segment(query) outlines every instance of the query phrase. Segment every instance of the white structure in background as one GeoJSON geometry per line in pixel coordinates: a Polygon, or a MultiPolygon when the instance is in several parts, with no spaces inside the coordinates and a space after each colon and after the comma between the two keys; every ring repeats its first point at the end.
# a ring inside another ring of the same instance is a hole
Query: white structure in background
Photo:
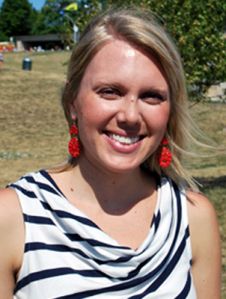
{"type": "Polygon", "coordinates": [[[206,97],[208,99],[211,101],[216,102],[221,102],[226,103],[226,82],[222,82],[217,85],[213,85],[207,90],[206,97]]]}

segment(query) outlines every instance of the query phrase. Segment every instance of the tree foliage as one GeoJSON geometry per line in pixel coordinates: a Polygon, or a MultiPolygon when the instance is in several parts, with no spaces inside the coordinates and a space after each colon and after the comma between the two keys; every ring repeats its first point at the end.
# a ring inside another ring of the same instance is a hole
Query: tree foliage
{"type": "Polygon", "coordinates": [[[34,16],[34,12],[32,10],[31,4],[26,0],[4,0],[0,13],[0,24],[1,38],[4,39],[8,38],[12,36],[21,35],[26,35],[30,33],[31,32],[32,22],[32,17],[34,16]]]}
{"type": "Polygon", "coordinates": [[[80,29],[80,31],[82,31],[87,23],[90,22],[88,21],[99,12],[103,9],[102,8],[101,1],[97,0],[81,0],[76,2],[80,3],[79,4],[79,10],[77,11],[76,18],[76,23],[80,29]]]}
{"type": "Polygon", "coordinates": [[[56,33],[60,33],[65,32],[66,28],[64,22],[61,17],[60,12],[63,8],[73,2],[74,1],[66,0],[46,0],[45,3],[37,17],[36,21],[34,24],[32,32],[34,34],[43,34],[56,33]]]}
{"type": "Polygon", "coordinates": [[[34,23],[32,31],[33,34],[47,34],[54,33],[61,34],[63,40],[65,44],[69,45],[73,45],[73,26],[77,26],[81,30],[85,25],[90,18],[100,10],[100,5],[98,0],[89,1],[83,0],[77,1],[78,5],[78,10],[66,11],[65,8],[70,4],[76,2],[73,0],[46,0],[44,5],[37,17],[34,23]]]}
{"type": "Polygon", "coordinates": [[[81,30],[85,25],[90,18],[100,10],[101,6],[99,0],[94,0],[90,1],[88,0],[84,0],[76,1],[78,4],[78,11],[65,11],[65,7],[70,4],[76,2],[73,0],[46,0],[46,1],[33,27],[33,34],[60,33],[66,33],[68,34],[72,32],[73,23],[77,25],[81,30]]]}
{"type": "Polygon", "coordinates": [[[226,10],[226,5],[224,1],[216,0],[182,1],[177,0],[172,3],[168,3],[171,1],[163,1],[159,7],[159,13],[163,15],[168,29],[175,39],[182,56],[188,82],[192,86],[198,87],[198,94],[205,92],[210,85],[225,79],[226,60],[225,53],[225,40],[223,36],[224,30],[224,21],[226,10]]]}

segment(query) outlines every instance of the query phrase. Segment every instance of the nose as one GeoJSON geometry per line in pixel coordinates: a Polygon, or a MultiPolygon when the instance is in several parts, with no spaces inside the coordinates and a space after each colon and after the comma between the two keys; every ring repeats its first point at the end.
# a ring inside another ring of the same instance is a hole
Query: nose
{"type": "Polygon", "coordinates": [[[117,120],[120,124],[121,123],[131,126],[136,125],[138,125],[140,122],[141,117],[138,105],[138,101],[135,98],[131,97],[129,98],[124,98],[124,99],[120,108],[121,108],[117,115],[117,120]]]}

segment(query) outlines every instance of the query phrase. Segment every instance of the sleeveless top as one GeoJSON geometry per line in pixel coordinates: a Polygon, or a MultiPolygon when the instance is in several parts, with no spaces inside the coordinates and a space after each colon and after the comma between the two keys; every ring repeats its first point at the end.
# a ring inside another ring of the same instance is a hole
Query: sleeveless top
{"type": "Polygon", "coordinates": [[[150,230],[145,240],[136,250],[120,245],[103,231],[83,213],[70,203],[46,171],[42,170],[38,172],[28,174],[8,187],[16,189],[23,213],[25,228],[25,243],[23,260],[14,292],[14,299],[65,299],[88,298],[95,299],[99,298],[138,299],[144,298],[159,299],[197,299],[191,272],[192,259],[187,213],[187,205],[185,192],[165,176],[161,178],[158,185],[158,198],[153,218],[150,222],[150,230]]]}

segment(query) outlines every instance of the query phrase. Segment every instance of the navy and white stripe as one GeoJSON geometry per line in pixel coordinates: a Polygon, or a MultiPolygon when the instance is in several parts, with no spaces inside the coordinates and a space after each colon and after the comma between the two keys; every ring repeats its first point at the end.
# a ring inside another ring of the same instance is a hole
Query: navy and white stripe
{"type": "Polygon", "coordinates": [[[141,246],[136,250],[120,245],[103,231],[67,200],[46,171],[42,171],[35,173],[31,173],[23,177],[17,182],[9,186],[17,191],[23,213],[25,225],[25,245],[23,262],[14,293],[14,299],[44,299],[109,298],[132,299],[150,298],[157,299],[195,299],[196,295],[191,273],[191,265],[192,257],[187,215],[187,206],[185,194],[167,178],[161,178],[158,190],[158,200],[148,236],[141,246]]]}

